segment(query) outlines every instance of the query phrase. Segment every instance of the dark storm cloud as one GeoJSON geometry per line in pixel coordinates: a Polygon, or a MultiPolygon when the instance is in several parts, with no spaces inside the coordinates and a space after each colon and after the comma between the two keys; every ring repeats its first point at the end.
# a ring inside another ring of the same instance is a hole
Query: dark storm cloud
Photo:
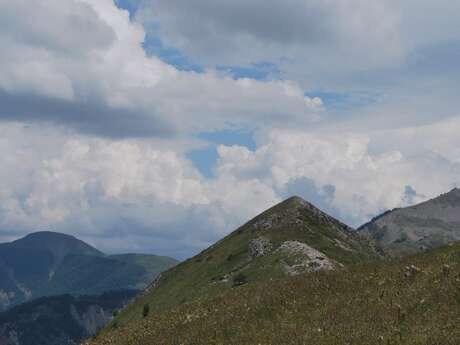
{"type": "Polygon", "coordinates": [[[205,34],[210,35],[212,30],[214,35],[236,33],[246,33],[258,37],[263,40],[273,41],[284,44],[295,42],[315,42],[321,39],[330,38],[332,33],[331,28],[334,24],[331,10],[315,1],[287,0],[282,2],[274,0],[232,1],[220,1],[198,0],[193,2],[177,0],[157,0],[155,1],[145,1],[146,6],[150,5],[159,16],[165,17],[169,25],[173,25],[183,33],[190,36],[205,34]]]}
{"type": "Polygon", "coordinates": [[[235,55],[234,49],[238,47],[239,54],[244,58],[249,52],[256,48],[261,52],[265,52],[267,60],[273,56],[266,49],[274,44],[275,49],[288,46],[317,46],[325,43],[329,44],[337,39],[337,23],[334,10],[318,1],[291,0],[281,1],[272,0],[234,1],[220,1],[199,0],[195,1],[169,0],[145,0],[137,16],[138,20],[147,24],[147,28],[153,28],[151,35],[160,37],[166,45],[182,49],[193,57],[199,57],[202,62],[216,55],[220,57],[226,54],[235,55]]]}
{"type": "Polygon", "coordinates": [[[32,122],[43,121],[71,127],[83,133],[112,138],[166,136],[173,134],[174,130],[172,125],[151,113],[119,108],[113,108],[98,102],[78,103],[29,94],[13,95],[0,90],[0,120],[32,122]]]}

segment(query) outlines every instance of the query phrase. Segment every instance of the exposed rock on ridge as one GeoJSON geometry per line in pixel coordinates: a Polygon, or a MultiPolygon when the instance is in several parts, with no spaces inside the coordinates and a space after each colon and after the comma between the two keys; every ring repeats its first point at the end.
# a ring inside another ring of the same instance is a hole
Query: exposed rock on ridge
{"type": "Polygon", "coordinates": [[[456,188],[449,192],[438,197],[414,206],[387,211],[382,215],[375,218],[370,222],[364,225],[358,229],[362,235],[370,237],[376,241],[378,247],[384,254],[392,256],[398,256],[412,254],[425,251],[456,241],[460,240],[460,189],[456,188]]]}

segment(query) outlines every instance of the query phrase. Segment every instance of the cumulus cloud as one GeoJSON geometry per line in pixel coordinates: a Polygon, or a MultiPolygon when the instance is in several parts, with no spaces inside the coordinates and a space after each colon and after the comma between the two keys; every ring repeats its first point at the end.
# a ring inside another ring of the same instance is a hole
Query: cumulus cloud
{"type": "MultiPolygon", "coordinates": [[[[409,205],[437,195],[459,185],[460,168],[458,152],[454,149],[443,156],[435,152],[435,138],[454,125],[453,120],[430,127],[405,129],[421,135],[430,130],[425,146],[416,151],[381,146],[379,152],[372,148],[373,144],[379,145],[379,135],[396,141],[408,138],[397,131],[340,134],[334,133],[317,133],[294,130],[274,130],[258,142],[255,152],[241,146],[219,146],[214,179],[205,179],[179,149],[170,149],[158,139],[136,139],[122,140],[104,139],[86,136],[58,127],[16,124],[1,124],[0,129],[0,152],[3,158],[0,174],[0,228],[9,230],[2,233],[0,239],[6,240],[34,230],[51,229],[74,234],[107,251],[145,251],[173,255],[184,258],[209,245],[263,210],[293,194],[301,195],[324,210],[354,226],[360,225],[373,216],[387,209],[409,205]]],[[[458,137],[453,129],[449,133],[452,144],[458,142],[458,137]]],[[[460,120],[456,119],[455,125],[460,129],[460,120]]]]}
{"type": "Polygon", "coordinates": [[[151,139],[111,140],[85,136],[60,128],[45,126],[28,126],[18,123],[0,125],[0,151],[4,158],[0,175],[0,229],[9,230],[1,233],[2,240],[37,230],[49,229],[75,234],[110,251],[130,250],[168,253],[182,257],[211,243],[242,222],[279,200],[271,188],[254,179],[241,181],[224,177],[215,182],[206,181],[182,154],[166,148],[167,144],[151,139]]]}
{"type": "Polygon", "coordinates": [[[460,154],[458,104],[457,89],[458,75],[454,59],[458,5],[444,0],[435,3],[428,1],[301,0],[273,1],[144,1],[135,21],[110,0],[0,1],[0,153],[3,157],[0,172],[0,241],[11,240],[31,231],[46,229],[72,233],[109,252],[143,251],[187,257],[218,239],[248,219],[291,194],[299,194],[354,227],[387,209],[423,201],[460,184],[460,154]],[[204,178],[187,157],[187,152],[203,144],[195,133],[242,127],[256,131],[256,148],[219,145],[213,178],[204,178]],[[355,85],[371,86],[368,91],[379,95],[373,105],[338,116],[319,98],[305,96],[305,90],[332,84],[336,87],[355,85]],[[144,51],[145,31],[143,23],[168,45],[178,48],[206,66],[203,73],[182,71],[144,51]],[[235,78],[214,68],[216,64],[242,65],[260,61],[276,61],[284,80],[235,78]],[[352,78],[340,80],[343,74],[353,74],[352,78]],[[441,68],[434,58],[447,63],[441,68]]]}
{"type": "MultiPolygon", "coordinates": [[[[419,116],[449,116],[459,105],[454,93],[460,77],[456,63],[459,53],[458,30],[460,4],[454,1],[410,0],[406,1],[390,0],[290,0],[284,1],[242,0],[228,1],[200,0],[191,2],[176,0],[141,0],[141,5],[135,19],[146,26],[151,37],[161,40],[164,46],[179,49],[195,63],[207,66],[221,65],[250,67],[259,62],[269,62],[274,64],[278,73],[274,76],[295,80],[307,91],[332,91],[349,97],[354,111],[363,100],[354,95],[364,92],[371,95],[371,103],[378,103],[369,113],[380,113],[373,121],[377,122],[383,107],[388,110],[384,116],[409,119],[420,126],[419,116]],[[429,101],[423,100],[430,93],[429,101]]],[[[341,111],[339,117],[365,118],[370,114],[341,111]]]]}
{"type": "Polygon", "coordinates": [[[308,124],[322,108],[321,100],[306,97],[302,89],[294,82],[284,81],[262,82],[248,79],[235,81],[210,70],[200,74],[180,71],[154,56],[147,56],[142,46],[145,34],[141,26],[130,21],[128,12],[118,9],[111,0],[66,0],[62,2],[22,1],[0,2],[0,43],[4,52],[0,58],[0,98],[5,105],[0,112],[0,118],[30,121],[45,121],[68,125],[83,132],[112,137],[137,137],[169,135],[176,133],[192,133],[235,126],[253,127],[264,119],[280,123],[289,117],[293,122],[308,124]],[[32,11],[35,21],[29,20],[32,11]],[[50,16],[57,19],[50,22],[50,16]]]}
{"type": "Polygon", "coordinates": [[[454,133],[460,126],[458,119],[429,126],[363,133],[353,132],[348,133],[324,132],[317,133],[298,131],[272,131],[259,145],[256,151],[250,151],[241,147],[219,147],[220,161],[216,171],[220,174],[233,176],[240,180],[250,179],[257,175],[260,181],[269,186],[279,195],[285,195],[287,189],[290,193],[303,195],[334,215],[354,226],[359,225],[380,212],[399,206],[406,206],[433,197],[458,185],[460,168],[456,147],[457,137],[454,133]],[[452,149],[436,153],[436,139],[442,132],[446,141],[450,142],[452,149]],[[425,146],[415,146],[419,141],[404,135],[407,131],[425,137],[425,146]],[[418,191],[407,199],[407,185],[418,191]],[[398,142],[405,142],[396,149],[391,143],[398,142]],[[297,193],[293,190],[293,186],[298,189],[297,193]],[[446,137],[446,131],[451,133],[446,137]]]}

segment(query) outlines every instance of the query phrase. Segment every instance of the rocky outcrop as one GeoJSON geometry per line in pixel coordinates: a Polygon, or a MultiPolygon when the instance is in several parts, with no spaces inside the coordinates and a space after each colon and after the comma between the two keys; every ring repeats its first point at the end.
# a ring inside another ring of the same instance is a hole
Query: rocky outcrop
{"type": "Polygon", "coordinates": [[[296,241],[285,241],[276,251],[289,255],[292,262],[283,264],[284,269],[289,275],[294,275],[305,272],[310,272],[322,270],[331,270],[338,266],[323,253],[311,247],[304,243],[296,241]]]}
{"type": "Polygon", "coordinates": [[[9,306],[14,298],[16,293],[9,291],[0,290],[0,310],[9,306]]]}
{"type": "Polygon", "coordinates": [[[21,345],[19,341],[17,332],[13,329],[10,329],[10,327],[3,325],[5,326],[0,327],[0,345],[21,345]]]}
{"type": "Polygon", "coordinates": [[[273,247],[273,246],[269,239],[265,237],[262,236],[255,239],[254,239],[249,242],[249,255],[253,258],[264,256],[268,254],[272,251],[273,247]]]}
{"type": "Polygon", "coordinates": [[[74,305],[70,306],[71,314],[80,326],[90,335],[94,335],[108,323],[112,319],[111,311],[104,310],[101,306],[97,305],[90,305],[83,313],[79,313],[74,305]]]}
{"type": "Polygon", "coordinates": [[[271,215],[270,217],[263,219],[261,219],[254,223],[253,227],[257,230],[264,230],[269,229],[273,227],[273,224],[277,217],[276,213],[275,215],[271,215]]]}

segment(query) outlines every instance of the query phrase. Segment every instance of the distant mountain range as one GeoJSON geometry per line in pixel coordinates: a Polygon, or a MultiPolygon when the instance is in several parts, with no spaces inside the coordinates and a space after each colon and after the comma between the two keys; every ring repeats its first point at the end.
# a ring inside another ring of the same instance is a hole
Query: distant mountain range
{"type": "Polygon", "coordinates": [[[145,288],[160,272],[177,264],[177,260],[167,257],[134,254],[122,255],[107,255],[74,237],[58,233],[48,232],[36,232],[16,241],[9,243],[0,244],[0,310],[31,300],[38,297],[65,294],[98,294],[113,290],[140,289],[145,288]]]}
{"type": "Polygon", "coordinates": [[[77,345],[83,340],[94,335],[112,319],[115,312],[131,300],[138,291],[115,291],[96,296],[77,296],[65,295],[49,297],[43,297],[27,303],[22,304],[0,314],[0,345],[77,345]]]}
{"type": "Polygon", "coordinates": [[[440,196],[417,205],[405,208],[401,208],[388,211],[369,222],[358,229],[361,234],[373,239],[376,243],[377,247],[384,255],[393,256],[402,256],[426,251],[460,240],[460,189],[456,188],[449,192],[440,196]]]}

